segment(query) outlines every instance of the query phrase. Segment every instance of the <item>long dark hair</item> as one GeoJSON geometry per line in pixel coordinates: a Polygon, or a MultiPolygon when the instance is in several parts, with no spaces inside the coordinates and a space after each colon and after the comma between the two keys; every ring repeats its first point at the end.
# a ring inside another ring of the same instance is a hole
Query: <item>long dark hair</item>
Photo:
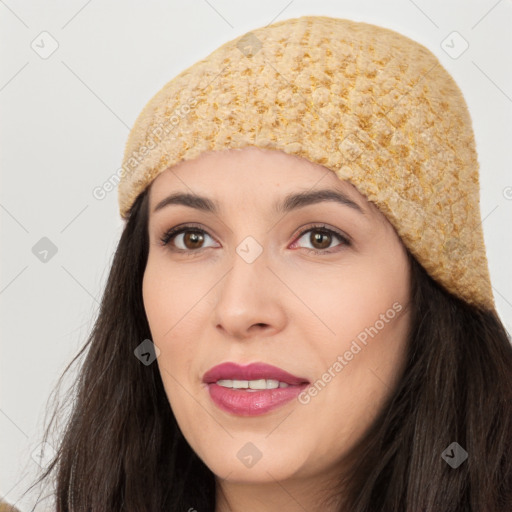
{"type": "MultiPolygon", "coordinates": [[[[495,311],[482,311],[453,296],[433,281],[408,250],[411,273],[412,320],[406,364],[400,381],[378,417],[354,451],[353,470],[344,484],[345,509],[354,512],[503,512],[512,510],[512,347],[510,338],[495,311]],[[468,458],[455,469],[440,456],[454,441],[468,453],[468,458]]],[[[135,201],[117,247],[97,318],[86,344],[64,371],[63,376],[81,358],[79,377],[68,394],[71,410],[54,458],[36,484],[53,475],[55,504],[57,512],[108,511],[213,511],[215,507],[215,480],[213,474],[191,448],[180,431],[167,399],[157,364],[143,365],[134,355],[134,350],[143,340],[151,338],[142,298],[142,282],[148,254],[148,187],[135,201]]],[[[58,408],[45,431],[44,439],[48,438],[58,408]]]]}

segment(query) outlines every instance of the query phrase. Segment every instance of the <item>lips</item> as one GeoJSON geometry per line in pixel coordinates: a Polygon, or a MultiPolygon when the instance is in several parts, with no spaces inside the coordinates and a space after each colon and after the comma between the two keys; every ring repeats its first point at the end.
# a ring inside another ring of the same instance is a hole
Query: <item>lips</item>
{"type": "Polygon", "coordinates": [[[265,414],[281,407],[295,399],[310,384],[307,379],[293,375],[277,367],[262,363],[254,363],[244,366],[231,362],[218,365],[212,368],[203,375],[203,382],[208,390],[209,395],[214,404],[224,411],[239,416],[255,416],[265,414]],[[225,386],[227,380],[233,383],[242,381],[261,381],[263,379],[267,380],[267,389],[236,389],[225,386]],[[275,388],[276,381],[280,382],[279,387],[275,388]],[[274,388],[268,386],[273,381],[274,388]]]}
{"type": "Polygon", "coordinates": [[[263,363],[254,363],[244,366],[231,362],[227,362],[213,367],[204,374],[203,378],[203,382],[209,384],[215,383],[220,380],[238,380],[247,381],[263,379],[270,379],[285,383],[291,386],[297,386],[309,383],[308,379],[293,375],[280,368],[263,363]]]}

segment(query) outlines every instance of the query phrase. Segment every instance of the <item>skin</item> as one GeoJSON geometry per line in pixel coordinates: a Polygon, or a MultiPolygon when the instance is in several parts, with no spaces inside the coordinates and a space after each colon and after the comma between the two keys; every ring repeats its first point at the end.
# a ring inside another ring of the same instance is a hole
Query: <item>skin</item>
{"type": "MultiPolygon", "coordinates": [[[[330,485],[335,488],[351,448],[364,434],[396,384],[404,364],[409,323],[409,269],[405,249],[397,233],[381,212],[348,182],[340,180],[331,170],[285,152],[248,147],[238,150],[204,153],[196,159],[182,162],[160,174],[151,184],[149,225],[150,249],[143,284],[143,300],[154,343],[161,349],[157,361],[169,402],[186,440],[217,478],[217,512],[319,510],[319,500],[328,498],[330,485]],[[258,417],[243,417],[220,410],[211,399],[201,376],[210,368],[227,360],[241,363],[266,362],[315,383],[331,368],[331,379],[306,404],[295,400],[258,417]],[[364,214],[336,202],[318,202],[284,214],[274,214],[272,204],[289,193],[321,189],[338,189],[362,207],[364,214]],[[179,205],[169,205],[154,213],[154,207],[172,192],[200,193],[219,202],[222,207],[218,215],[179,205]],[[349,360],[344,356],[360,333],[377,322],[388,311],[395,313],[361,348],[349,360]],[[168,229],[186,222],[205,230],[198,240],[189,239],[193,232],[179,234],[165,246],[159,240],[168,229]],[[250,235],[264,250],[251,264],[238,255],[235,248],[250,235]],[[261,454],[261,458],[249,468],[236,455],[250,441],[261,454]],[[341,233],[351,241],[349,247],[334,234],[318,242],[318,227],[301,235],[316,222],[341,233]],[[342,370],[332,370],[339,356],[343,357],[342,370]],[[188,251],[192,256],[170,251],[173,246],[188,251]],[[324,251],[316,255],[307,250],[324,251]]],[[[321,510],[337,510],[335,503],[321,510]]]]}

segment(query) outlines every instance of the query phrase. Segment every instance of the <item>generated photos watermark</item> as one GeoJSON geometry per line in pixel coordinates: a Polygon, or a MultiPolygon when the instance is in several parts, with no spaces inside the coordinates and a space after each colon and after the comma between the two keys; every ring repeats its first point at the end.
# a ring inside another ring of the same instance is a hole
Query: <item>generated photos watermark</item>
{"type": "Polygon", "coordinates": [[[338,355],[336,359],[323,375],[301,392],[298,396],[298,400],[301,404],[305,405],[309,403],[313,397],[317,396],[319,392],[341,372],[358,353],[367,345],[368,337],[373,338],[392,320],[402,311],[403,307],[399,302],[395,302],[387,311],[379,316],[379,320],[376,321],[373,326],[367,327],[356,336],[352,341],[349,348],[342,355],[338,355]]]}

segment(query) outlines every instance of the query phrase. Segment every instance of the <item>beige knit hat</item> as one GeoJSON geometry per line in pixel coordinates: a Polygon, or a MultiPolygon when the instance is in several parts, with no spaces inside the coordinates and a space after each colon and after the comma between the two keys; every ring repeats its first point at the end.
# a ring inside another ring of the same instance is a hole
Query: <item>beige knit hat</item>
{"type": "Polygon", "coordinates": [[[278,22],[252,31],[225,44],[175,77],[150,100],[137,119],[127,141],[118,192],[121,218],[126,219],[135,200],[158,174],[181,161],[193,159],[205,151],[214,151],[251,145],[297,155],[332,170],[340,179],[348,181],[377,206],[395,228],[404,243],[433,279],[450,292],[470,303],[486,309],[495,309],[480,217],[478,164],[470,115],[459,87],[433,54],[422,45],[392,30],[365,23],[322,16],[305,16],[278,22]]]}

